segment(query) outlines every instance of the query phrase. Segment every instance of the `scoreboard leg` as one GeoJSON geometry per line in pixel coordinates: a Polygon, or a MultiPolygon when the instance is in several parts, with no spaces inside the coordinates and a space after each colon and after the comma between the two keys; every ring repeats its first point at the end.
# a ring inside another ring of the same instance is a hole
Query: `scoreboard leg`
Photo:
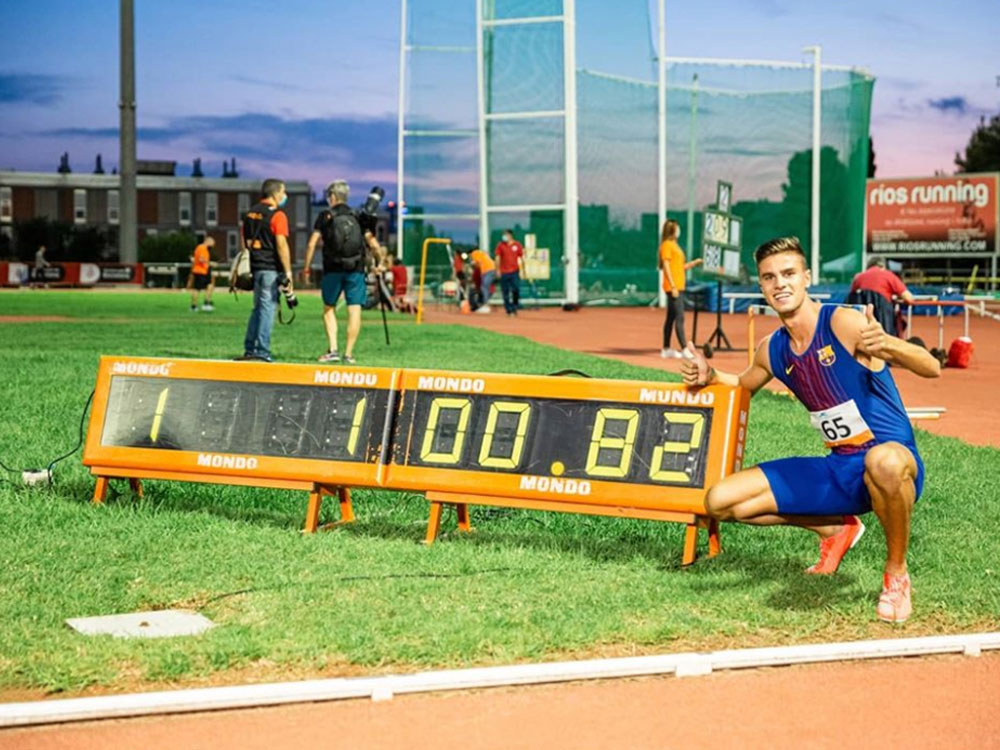
{"type": "Polygon", "coordinates": [[[304,528],[302,533],[315,533],[317,529],[322,501],[323,488],[319,484],[314,484],[313,489],[310,491],[304,528]]]}
{"type": "Polygon", "coordinates": [[[430,502],[430,511],[427,529],[424,544],[429,545],[433,544],[439,532],[443,505],[439,502],[430,502]]]}
{"type": "Polygon", "coordinates": [[[315,483],[309,494],[309,500],[303,533],[312,533],[318,530],[328,530],[340,525],[355,521],[352,502],[349,488],[341,486],[336,487],[315,483]],[[340,520],[319,526],[319,518],[322,505],[323,495],[337,496],[340,509],[340,520]]]}
{"type": "Polygon", "coordinates": [[[92,503],[97,504],[102,504],[105,500],[109,484],[109,478],[105,476],[97,476],[96,483],[92,499],[92,503]]]}
{"type": "Polygon", "coordinates": [[[459,531],[466,532],[473,532],[468,505],[464,503],[460,503],[456,505],[458,525],[459,531]]]}
{"type": "Polygon", "coordinates": [[[695,561],[697,553],[697,548],[698,532],[699,526],[695,523],[690,523],[686,525],[683,547],[682,562],[682,566],[686,566],[690,565],[695,561]]]}
{"type": "Polygon", "coordinates": [[[352,523],[355,519],[351,498],[350,489],[346,487],[339,487],[337,491],[340,505],[340,523],[352,523]]]}
{"type": "Polygon", "coordinates": [[[717,520],[713,518],[708,521],[709,548],[708,556],[713,557],[717,555],[721,552],[721,542],[719,530],[719,524],[717,520]]]}
{"type": "Polygon", "coordinates": [[[134,478],[129,478],[129,486],[132,491],[140,500],[143,496],[143,489],[142,484],[140,479],[134,478]]]}

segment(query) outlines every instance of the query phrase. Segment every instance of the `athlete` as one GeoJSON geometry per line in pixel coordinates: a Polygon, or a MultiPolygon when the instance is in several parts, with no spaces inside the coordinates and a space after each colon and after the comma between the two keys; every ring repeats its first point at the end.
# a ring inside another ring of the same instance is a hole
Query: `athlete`
{"type": "Polygon", "coordinates": [[[926,350],[886,334],[868,305],[865,313],[848,307],[822,306],[805,294],[812,278],[797,237],[768,240],[755,251],[760,286],[768,304],[777,312],[783,325],[758,345],[752,364],[739,375],[715,371],[692,345],[689,349],[694,358],[681,363],[685,383],[691,386],[719,383],[742,386],[754,393],[774,377],[782,381],[809,410],[811,424],[818,429],[831,453],[825,457],[795,457],[766,462],[731,475],[710,489],[706,499],[707,510],[715,519],[759,525],[787,524],[813,530],[820,538],[820,559],[806,573],[834,574],[846,552],[860,540],[865,528],[858,515],[874,510],[886,536],[887,554],[877,615],[883,622],[903,623],[911,613],[911,587],[906,564],[912,508],[923,486],[924,468],[916,447],[914,435],[887,363],[926,377],[939,377],[941,365],[926,350]]]}
{"type": "Polygon", "coordinates": [[[202,312],[215,310],[212,304],[212,293],[214,289],[214,279],[211,270],[211,250],[215,245],[215,239],[208,235],[203,242],[197,245],[191,258],[192,266],[190,276],[191,301],[190,310],[195,313],[198,309],[198,298],[199,292],[203,293],[203,303],[201,307],[202,312]]]}

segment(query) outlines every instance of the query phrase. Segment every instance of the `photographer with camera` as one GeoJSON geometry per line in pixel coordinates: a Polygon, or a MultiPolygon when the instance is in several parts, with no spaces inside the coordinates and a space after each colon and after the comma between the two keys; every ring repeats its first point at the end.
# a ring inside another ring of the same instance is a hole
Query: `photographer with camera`
{"type": "Polygon", "coordinates": [[[323,211],[317,217],[306,249],[304,279],[309,280],[313,255],[320,240],[323,244],[323,273],[321,288],[324,306],[323,319],[328,341],[328,350],[317,359],[321,362],[335,362],[356,363],[353,353],[361,328],[361,310],[367,298],[365,275],[368,250],[374,255],[376,263],[382,263],[382,251],[373,233],[376,211],[384,193],[379,187],[373,188],[364,206],[357,213],[348,207],[349,187],[345,180],[336,180],[327,187],[326,195],[330,208],[323,211]],[[342,292],[348,308],[347,337],[343,357],[338,352],[336,306],[342,292]]]}
{"type": "Polygon", "coordinates": [[[290,300],[294,299],[290,254],[288,242],[289,227],[287,215],[281,209],[287,201],[286,185],[282,180],[272,178],[264,181],[261,189],[262,197],[243,217],[243,243],[250,255],[250,268],[253,280],[253,306],[247,326],[243,354],[237,360],[257,360],[271,362],[270,341],[276,309],[279,303],[279,290],[285,293],[290,300]]]}

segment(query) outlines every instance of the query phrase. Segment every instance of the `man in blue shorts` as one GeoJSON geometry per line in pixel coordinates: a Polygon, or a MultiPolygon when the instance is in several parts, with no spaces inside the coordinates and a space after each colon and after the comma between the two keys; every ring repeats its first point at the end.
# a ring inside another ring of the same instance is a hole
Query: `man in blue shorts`
{"type": "Polygon", "coordinates": [[[330,208],[321,212],[317,218],[307,246],[304,275],[306,282],[310,276],[312,259],[319,241],[323,241],[323,275],[321,286],[324,309],[323,318],[328,340],[328,350],[317,359],[321,362],[336,362],[355,363],[353,351],[361,329],[361,310],[367,298],[365,276],[368,248],[375,255],[376,263],[381,262],[381,248],[372,234],[362,229],[355,214],[347,205],[349,186],[344,180],[336,180],[327,187],[327,198],[330,208]],[[342,292],[345,298],[348,311],[347,337],[343,357],[338,352],[336,306],[342,292]]]}
{"type": "Polygon", "coordinates": [[[904,368],[924,377],[938,377],[941,364],[924,349],[887,334],[874,318],[870,304],[865,314],[853,308],[820,305],[806,295],[812,278],[797,237],[777,238],[761,245],[755,252],[760,286],[768,304],[778,313],[783,326],[761,342],[749,367],[739,375],[715,371],[692,345],[689,349],[695,358],[681,362],[685,383],[692,387],[714,383],[740,385],[754,393],[777,376],[809,411],[811,424],[818,430],[831,453],[825,457],[798,457],[769,461],[729,476],[713,487],[706,496],[706,506],[713,518],[757,525],[787,524],[809,529],[820,536],[820,560],[805,572],[832,575],[846,552],[858,542],[865,528],[858,515],[874,510],[886,535],[887,557],[876,615],[885,622],[902,623],[911,613],[911,588],[906,563],[912,509],[924,482],[924,468],[915,443],[914,434],[887,364],[904,368]]]}

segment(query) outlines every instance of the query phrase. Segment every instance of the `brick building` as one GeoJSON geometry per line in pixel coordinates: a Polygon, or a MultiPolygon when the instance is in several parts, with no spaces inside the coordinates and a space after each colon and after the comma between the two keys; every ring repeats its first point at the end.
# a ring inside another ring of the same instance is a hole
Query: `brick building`
{"type": "MultiPolygon", "coordinates": [[[[208,234],[215,238],[217,249],[225,249],[228,258],[235,254],[239,244],[239,226],[241,216],[259,196],[261,180],[232,177],[179,177],[174,175],[176,162],[140,162],[137,179],[137,213],[139,242],[148,235],[176,231],[191,231],[200,239],[208,234]]],[[[100,227],[116,239],[119,222],[119,176],[115,174],[41,173],[0,170],[0,233],[13,238],[14,222],[38,217],[100,227]]],[[[289,198],[284,210],[288,213],[293,261],[303,259],[310,229],[311,190],[307,182],[290,180],[286,182],[289,198]]]]}

